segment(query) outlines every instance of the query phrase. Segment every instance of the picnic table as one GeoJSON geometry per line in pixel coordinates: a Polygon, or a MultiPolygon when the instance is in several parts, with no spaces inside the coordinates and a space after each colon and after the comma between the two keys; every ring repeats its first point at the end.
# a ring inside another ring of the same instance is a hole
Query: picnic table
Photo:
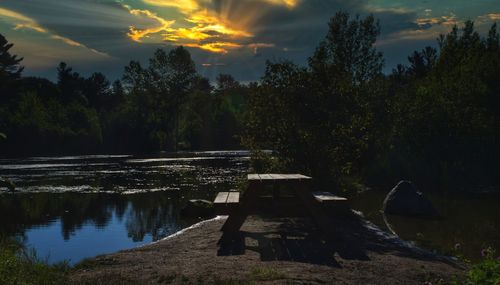
{"type": "Polygon", "coordinates": [[[328,192],[311,192],[311,186],[312,178],[301,174],[248,174],[248,188],[240,198],[239,192],[219,192],[214,202],[217,212],[221,214],[230,215],[223,226],[222,230],[227,233],[237,233],[245,221],[250,212],[258,206],[259,197],[264,194],[266,187],[272,186],[274,199],[279,199],[279,193],[278,189],[282,186],[286,186],[293,194],[298,203],[302,204],[306,213],[311,217],[321,230],[328,232],[331,228],[328,218],[321,206],[335,202],[344,202],[345,198],[338,197],[328,192]]]}

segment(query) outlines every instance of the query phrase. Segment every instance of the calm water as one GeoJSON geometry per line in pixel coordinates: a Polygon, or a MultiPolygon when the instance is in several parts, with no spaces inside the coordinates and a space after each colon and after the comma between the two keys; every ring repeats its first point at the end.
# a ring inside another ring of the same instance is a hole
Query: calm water
{"type": "Polygon", "coordinates": [[[194,198],[212,200],[217,192],[235,188],[240,178],[245,176],[248,166],[248,152],[204,152],[200,153],[186,153],[154,157],[110,156],[86,156],[43,158],[33,158],[18,160],[0,160],[0,176],[15,182],[18,193],[0,193],[0,234],[19,237],[27,247],[36,249],[38,256],[52,262],[67,260],[74,263],[86,258],[123,249],[132,248],[158,240],[198,222],[198,220],[182,218],[179,213],[186,201],[194,198]]]}
{"type": "MultiPolygon", "coordinates": [[[[0,160],[0,175],[15,182],[20,192],[12,194],[6,193],[0,194],[0,234],[19,237],[27,247],[35,248],[39,256],[51,262],[66,260],[75,263],[85,258],[143,245],[163,238],[198,221],[184,218],[178,214],[187,200],[195,198],[212,200],[216,192],[235,188],[239,180],[248,172],[248,152],[200,152],[195,153],[166,154],[153,157],[118,156],[85,156],[0,160]]],[[[367,191],[352,198],[353,208],[361,210],[366,217],[384,229],[390,230],[389,227],[404,239],[413,241],[426,248],[449,254],[460,253],[471,259],[477,259],[483,247],[492,246],[500,249],[500,215],[498,211],[500,196],[492,194],[471,195],[458,193],[430,197],[444,216],[443,220],[433,221],[396,217],[386,217],[385,222],[379,210],[386,191],[367,191]],[[456,244],[462,245],[459,253],[454,249],[456,244]]]]}
{"type": "Polygon", "coordinates": [[[444,194],[427,193],[421,189],[432,202],[442,216],[440,220],[432,220],[413,218],[382,214],[381,209],[385,196],[390,189],[386,191],[367,191],[352,198],[352,207],[362,211],[365,217],[386,231],[395,233],[403,239],[408,241],[412,241],[416,244],[433,251],[452,256],[462,256],[472,260],[477,260],[481,258],[481,250],[488,247],[496,248],[500,257],[500,193],[464,193],[450,189],[444,194]]]}

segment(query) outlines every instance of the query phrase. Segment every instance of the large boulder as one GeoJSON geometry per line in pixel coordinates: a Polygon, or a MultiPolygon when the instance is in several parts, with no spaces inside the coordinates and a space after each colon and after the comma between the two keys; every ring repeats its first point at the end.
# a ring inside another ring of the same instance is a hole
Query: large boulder
{"type": "Polygon", "coordinates": [[[384,201],[383,208],[384,213],[388,214],[432,218],[440,217],[437,211],[430,201],[415,187],[411,181],[400,181],[387,195],[384,201]]]}
{"type": "Polygon", "coordinates": [[[205,218],[211,217],[215,216],[214,206],[212,202],[206,200],[196,199],[192,199],[194,200],[189,200],[188,202],[181,211],[181,215],[188,217],[205,218]]]}

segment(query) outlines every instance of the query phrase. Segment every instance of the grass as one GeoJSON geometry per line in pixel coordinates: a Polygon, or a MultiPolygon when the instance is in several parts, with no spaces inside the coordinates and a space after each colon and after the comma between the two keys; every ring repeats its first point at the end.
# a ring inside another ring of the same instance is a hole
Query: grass
{"type": "Polygon", "coordinates": [[[260,281],[269,281],[281,279],[285,279],[286,275],[277,271],[277,270],[271,267],[257,267],[252,270],[249,276],[250,281],[251,280],[260,281]]]}
{"type": "Polygon", "coordinates": [[[38,258],[35,252],[26,250],[13,240],[7,240],[2,238],[0,241],[0,284],[25,285],[52,285],[67,284],[67,272],[69,269],[68,263],[61,263],[54,265],[48,265],[47,262],[38,258]]]}
{"type": "Polygon", "coordinates": [[[217,285],[254,285],[261,284],[264,282],[269,282],[286,279],[286,275],[281,273],[275,269],[271,267],[257,267],[252,270],[244,277],[242,279],[226,278],[219,276],[209,275],[211,276],[199,276],[194,279],[190,278],[186,276],[182,275],[173,274],[161,277],[158,281],[163,284],[171,284],[194,285],[212,284],[217,285]]]}

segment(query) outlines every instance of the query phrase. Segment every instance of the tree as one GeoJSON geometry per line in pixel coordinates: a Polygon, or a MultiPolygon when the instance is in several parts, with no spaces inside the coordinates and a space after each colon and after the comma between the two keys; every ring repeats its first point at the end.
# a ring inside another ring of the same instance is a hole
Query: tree
{"type": "Polygon", "coordinates": [[[327,73],[324,75],[333,75],[338,78],[347,77],[353,84],[360,84],[380,75],[383,65],[383,55],[375,49],[374,45],[380,33],[380,25],[371,14],[363,20],[356,16],[353,20],[347,12],[339,12],[329,21],[329,28],[326,36],[310,59],[309,64],[313,72],[318,74],[327,73]]]}
{"type": "Polygon", "coordinates": [[[140,123],[146,127],[142,129],[143,135],[150,138],[149,140],[152,144],[150,147],[157,149],[166,149],[164,148],[176,149],[179,136],[179,130],[180,112],[188,94],[193,88],[197,78],[196,70],[192,59],[188,51],[182,47],[177,47],[168,52],[168,53],[161,49],[156,50],[153,56],[149,61],[149,67],[143,68],[139,62],[132,61],[125,69],[123,80],[125,84],[125,89],[131,93],[133,99],[135,111],[140,123]]]}
{"type": "Polygon", "coordinates": [[[80,76],[78,72],[73,72],[73,69],[66,64],[65,62],[61,62],[57,68],[57,74],[58,80],[57,84],[60,90],[61,94],[61,98],[63,102],[68,103],[77,100],[81,103],[84,103],[86,100],[84,96],[84,89],[85,79],[80,76]]]}
{"type": "Polygon", "coordinates": [[[265,74],[258,89],[248,99],[245,125],[244,144],[254,150],[265,149],[276,150],[279,161],[272,164],[284,171],[299,171],[312,175],[317,183],[325,187],[344,184],[343,178],[347,176],[353,177],[360,174],[370,141],[376,136],[371,133],[375,109],[382,104],[377,103],[379,92],[377,81],[383,78],[382,71],[383,61],[381,53],[377,51],[374,45],[380,30],[379,25],[372,16],[361,19],[357,17],[351,18],[348,13],[339,12],[331,19],[326,37],[309,60],[309,68],[302,68],[290,62],[267,63],[265,74]]]}
{"type": "Polygon", "coordinates": [[[437,50],[434,48],[428,46],[420,52],[416,51],[410,56],[409,55],[408,59],[411,64],[407,71],[410,76],[414,76],[420,78],[428,74],[433,68],[436,63],[437,57],[437,50]]]}
{"type": "Polygon", "coordinates": [[[98,72],[92,74],[89,78],[85,79],[84,88],[84,94],[88,101],[89,105],[99,111],[103,106],[102,106],[106,99],[110,96],[111,90],[110,82],[107,79],[102,73],[98,72]]]}
{"type": "Polygon", "coordinates": [[[0,34],[0,83],[10,80],[21,78],[20,77],[24,67],[20,66],[20,62],[24,59],[22,58],[18,58],[17,55],[11,55],[9,51],[13,46],[13,44],[8,42],[4,36],[0,34]]]}
{"type": "Polygon", "coordinates": [[[163,78],[170,93],[173,97],[175,117],[175,135],[174,150],[177,150],[177,146],[179,141],[179,134],[180,112],[181,105],[184,103],[185,97],[196,76],[196,71],[194,62],[191,58],[190,54],[184,47],[180,46],[170,51],[167,56],[162,50],[157,50],[154,57],[150,60],[150,69],[153,74],[153,78],[163,78]]]}
{"type": "Polygon", "coordinates": [[[234,79],[234,77],[228,74],[219,74],[216,79],[216,88],[219,90],[229,90],[238,88],[240,86],[239,82],[234,79]]]}

